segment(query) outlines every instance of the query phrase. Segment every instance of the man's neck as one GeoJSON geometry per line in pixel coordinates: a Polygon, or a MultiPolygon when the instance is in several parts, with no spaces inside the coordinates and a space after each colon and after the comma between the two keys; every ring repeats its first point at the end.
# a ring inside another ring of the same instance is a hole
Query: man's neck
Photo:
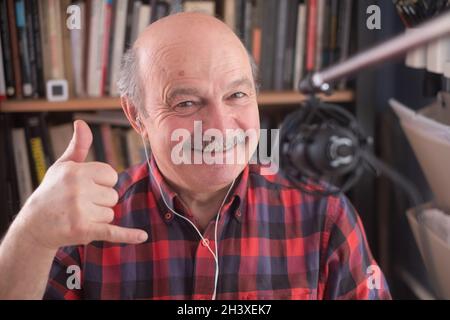
{"type": "Polygon", "coordinates": [[[225,197],[230,187],[230,184],[215,191],[205,192],[194,192],[190,190],[180,189],[175,186],[171,186],[177,193],[180,197],[184,205],[190,210],[197,222],[202,232],[203,232],[212,218],[216,216],[225,197]]]}

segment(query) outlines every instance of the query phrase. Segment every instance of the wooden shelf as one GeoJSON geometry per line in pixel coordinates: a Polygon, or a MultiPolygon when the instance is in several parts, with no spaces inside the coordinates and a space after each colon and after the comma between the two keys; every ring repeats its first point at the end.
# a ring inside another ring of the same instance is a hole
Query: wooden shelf
{"type": "MultiPolygon", "coordinates": [[[[106,110],[121,109],[119,98],[113,97],[103,97],[101,98],[79,98],[61,102],[50,102],[44,99],[16,100],[5,100],[0,103],[0,112],[37,112],[76,111],[85,111],[106,110]]],[[[284,92],[263,92],[259,94],[258,103],[261,106],[271,105],[271,106],[295,104],[299,103],[305,100],[305,95],[292,91],[284,92]]],[[[329,96],[320,95],[324,101],[340,103],[351,102],[354,100],[354,92],[350,90],[338,91],[329,96]]]]}

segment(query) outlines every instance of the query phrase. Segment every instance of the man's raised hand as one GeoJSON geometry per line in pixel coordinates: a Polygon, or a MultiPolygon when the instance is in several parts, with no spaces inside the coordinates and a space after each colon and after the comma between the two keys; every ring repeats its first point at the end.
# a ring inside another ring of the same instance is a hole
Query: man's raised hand
{"type": "Polygon", "coordinates": [[[96,240],[123,243],[137,244],[145,241],[149,235],[143,230],[120,227],[111,224],[114,218],[114,213],[112,207],[118,202],[118,195],[113,187],[116,183],[118,178],[117,172],[108,164],[99,162],[84,162],[86,158],[93,139],[92,134],[87,124],[83,121],[77,120],[74,124],[74,133],[71,141],[64,153],[48,170],[41,184],[27,201],[16,219],[26,237],[38,245],[51,249],[57,249],[62,246],[86,244],[96,240]]]}

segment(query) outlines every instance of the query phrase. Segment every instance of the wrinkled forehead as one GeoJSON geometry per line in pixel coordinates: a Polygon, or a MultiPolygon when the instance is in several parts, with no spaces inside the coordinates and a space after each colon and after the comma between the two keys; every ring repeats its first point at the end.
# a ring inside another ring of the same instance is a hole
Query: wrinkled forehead
{"type": "Polygon", "coordinates": [[[200,78],[212,80],[230,76],[234,74],[246,75],[251,76],[251,67],[248,55],[240,41],[229,36],[225,37],[204,32],[203,36],[197,35],[189,38],[185,37],[177,37],[173,39],[161,39],[145,46],[140,46],[138,50],[139,62],[142,79],[147,82],[164,81],[182,77],[187,79],[192,78],[200,78]]]}

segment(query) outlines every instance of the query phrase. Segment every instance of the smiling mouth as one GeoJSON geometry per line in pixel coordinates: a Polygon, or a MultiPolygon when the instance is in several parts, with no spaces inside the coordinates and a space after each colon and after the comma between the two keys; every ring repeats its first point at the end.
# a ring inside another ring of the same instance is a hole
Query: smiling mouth
{"type": "Polygon", "coordinates": [[[203,142],[203,145],[199,148],[195,145],[191,147],[191,150],[198,152],[207,153],[224,153],[234,148],[238,145],[244,144],[245,142],[245,137],[237,136],[236,136],[231,139],[227,139],[227,141],[223,142],[217,140],[213,141],[209,141],[203,142]]]}

